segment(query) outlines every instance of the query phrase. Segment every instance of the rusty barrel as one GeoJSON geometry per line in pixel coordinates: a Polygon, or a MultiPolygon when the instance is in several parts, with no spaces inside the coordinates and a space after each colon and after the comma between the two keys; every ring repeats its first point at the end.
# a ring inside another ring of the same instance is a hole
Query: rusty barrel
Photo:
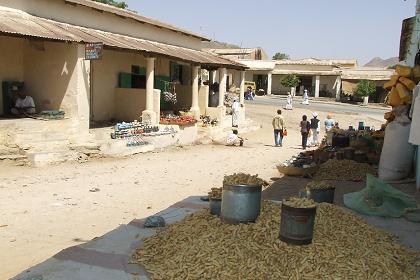
{"type": "Polygon", "coordinates": [[[307,197],[314,200],[315,202],[320,203],[328,203],[332,204],[334,203],[335,187],[330,187],[332,188],[324,189],[312,189],[308,191],[307,192],[307,197]]]}
{"type": "Polygon", "coordinates": [[[296,245],[306,245],[312,243],[315,220],[316,212],[316,207],[310,208],[298,208],[292,207],[282,204],[281,217],[280,233],[279,237],[281,241],[291,244],[296,245]]]}
{"type": "Polygon", "coordinates": [[[221,218],[224,222],[232,224],[255,222],[260,213],[261,203],[261,199],[262,185],[224,185],[222,193],[221,214],[221,218]]]}

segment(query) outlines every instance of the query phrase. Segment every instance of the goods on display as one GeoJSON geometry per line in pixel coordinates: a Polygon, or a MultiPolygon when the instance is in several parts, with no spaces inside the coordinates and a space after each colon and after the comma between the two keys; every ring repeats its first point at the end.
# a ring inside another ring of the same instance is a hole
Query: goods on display
{"type": "Polygon", "coordinates": [[[226,185],[256,185],[263,186],[268,185],[268,182],[258,177],[258,174],[254,175],[247,174],[243,173],[236,173],[232,175],[228,175],[224,176],[224,179],[223,184],[226,185]]]}
{"type": "Polygon", "coordinates": [[[407,66],[397,65],[396,68],[396,73],[398,74],[392,76],[390,80],[383,85],[385,89],[389,90],[389,93],[386,99],[386,103],[394,107],[402,105],[408,105],[412,103],[413,95],[413,90],[420,79],[419,75],[420,69],[419,65],[413,68],[407,66]]]}
{"type": "Polygon", "coordinates": [[[114,128],[114,132],[110,134],[112,139],[127,139],[127,146],[138,146],[150,144],[148,142],[143,140],[141,136],[155,136],[171,134],[175,134],[176,132],[174,128],[169,127],[149,126],[137,121],[132,122],[128,122],[117,123],[114,128]]]}
{"type": "Polygon", "coordinates": [[[261,214],[255,223],[235,225],[225,224],[216,216],[211,216],[208,210],[200,211],[175,224],[171,225],[153,237],[147,238],[133,256],[133,262],[143,265],[153,279],[292,279],[400,279],[415,279],[420,254],[398,244],[393,236],[368,224],[361,218],[342,208],[329,204],[318,204],[312,244],[305,246],[291,246],[279,240],[281,206],[271,202],[263,202],[261,214]]]}
{"type": "Polygon", "coordinates": [[[202,121],[202,125],[203,127],[210,126],[214,126],[218,125],[218,121],[217,118],[213,118],[213,119],[209,116],[200,116],[200,118],[202,121]]]}
{"type": "Polygon", "coordinates": [[[316,207],[314,200],[306,198],[292,197],[282,201],[282,203],[287,206],[295,208],[312,208],[316,207]]]}
{"type": "Polygon", "coordinates": [[[197,123],[197,120],[193,117],[195,116],[187,115],[180,116],[172,114],[171,114],[167,114],[163,116],[162,116],[160,120],[161,125],[162,124],[171,125],[177,125],[181,126],[185,125],[189,125],[197,123]]]}
{"type": "Polygon", "coordinates": [[[355,181],[364,181],[368,173],[376,176],[376,170],[368,164],[364,163],[358,163],[354,161],[350,160],[338,160],[332,159],[322,164],[321,163],[319,170],[315,174],[314,178],[317,180],[332,180],[355,181]]]}
{"type": "Polygon", "coordinates": [[[331,189],[335,188],[335,187],[328,183],[324,181],[312,181],[306,185],[306,189],[309,190],[326,189],[331,189]]]}
{"type": "Polygon", "coordinates": [[[212,188],[210,192],[208,194],[210,199],[222,199],[222,188],[212,188]]]}

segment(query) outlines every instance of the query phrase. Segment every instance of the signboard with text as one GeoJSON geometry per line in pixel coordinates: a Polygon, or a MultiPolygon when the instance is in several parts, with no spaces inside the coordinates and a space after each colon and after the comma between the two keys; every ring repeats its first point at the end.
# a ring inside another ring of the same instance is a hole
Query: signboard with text
{"type": "Polygon", "coordinates": [[[103,43],[86,43],[85,46],[85,59],[88,60],[98,60],[102,58],[103,48],[103,43]]]}

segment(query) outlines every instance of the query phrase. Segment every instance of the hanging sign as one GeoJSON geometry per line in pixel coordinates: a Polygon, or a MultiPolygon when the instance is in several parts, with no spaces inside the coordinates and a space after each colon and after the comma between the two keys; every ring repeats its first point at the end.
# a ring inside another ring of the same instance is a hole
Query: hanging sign
{"type": "Polygon", "coordinates": [[[98,60],[102,58],[103,48],[103,43],[86,43],[85,46],[85,59],[88,60],[98,60]]]}

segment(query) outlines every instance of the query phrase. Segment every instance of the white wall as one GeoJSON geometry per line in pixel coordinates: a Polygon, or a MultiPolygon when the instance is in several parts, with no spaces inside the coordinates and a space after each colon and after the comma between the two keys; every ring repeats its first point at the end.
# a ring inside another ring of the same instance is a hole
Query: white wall
{"type": "Polygon", "coordinates": [[[30,14],[58,21],[72,24],[126,35],[181,46],[196,49],[201,49],[201,41],[200,39],[185,35],[165,29],[146,24],[139,23],[131,19],[124,19],[116,15],[99,11],[86,7],[67,4],[63,1],[41,0],[0,0],[0,6],[10,7],[22,10],[30,14]]]}

